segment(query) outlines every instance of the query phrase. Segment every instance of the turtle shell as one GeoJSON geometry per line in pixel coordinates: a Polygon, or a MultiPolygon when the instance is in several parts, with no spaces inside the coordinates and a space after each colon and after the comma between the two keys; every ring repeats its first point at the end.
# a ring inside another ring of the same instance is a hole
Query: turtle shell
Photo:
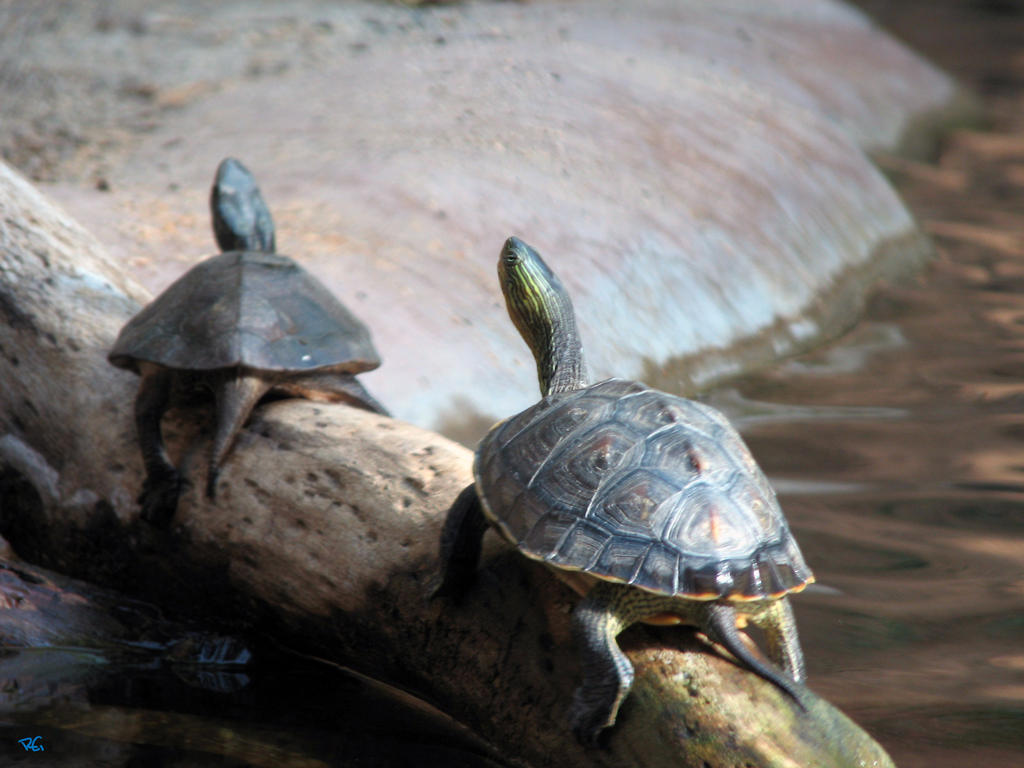
{"type": "Polygon", "coordinates": [[[698,599],[754,600],[777,597],[800,589],[813,579],[768,482],[735,429],[714,408],[625,380],[611,379],[576,391],[549,396],[525,411],[495,426],[477,448],[475,467],[476,483],[487,516],[503,535],[528,556],[557,568],[585,572],[601,579],[627,583],[655,593],[698,599]]]}
{"type": "Polygon", "coordinates": [[[209,370],[239,366],[266,371],[303,371],[329,368],[342,372],[358,373],[376,368],[381,362],[371,341],[369,330],[320,282],[287,256],[263,252],[233,251],[211,257],[189,270],[124,326],[108,357],[112,364],[135,371],[140,360],[184,370],[209,370]]]}

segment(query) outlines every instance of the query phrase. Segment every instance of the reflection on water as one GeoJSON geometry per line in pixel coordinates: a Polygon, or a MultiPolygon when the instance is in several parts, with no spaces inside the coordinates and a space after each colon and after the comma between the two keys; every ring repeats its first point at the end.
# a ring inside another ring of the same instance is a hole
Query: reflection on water
{"type": "Polygon", "coordinates": [[[810,591],[794,600],[809,665],[810,686],[853,716],[884,743],[900,766],[1024,765],[1024,341],[1024,276],[1013,287],[994,275],[1007,273],[1007,264],[987,258],[984,267],[957,250],[958,262],[943,258],[916,288],[886,291],[866,319],[840,345],[742,381],[735,391],[708,398],[743,424],[745,439],[774,483],[808,561],[829,592],[810,591]],[[895,324],[902,342],[888,347],[876,341],[895,324]]]}
{"type": "Polygon", "coordinates": [[[498,765],[487,758],[487,749],[469,734],[426,707],[359,676],[298,657],[264,654],[243,685],[208,687],[163,665],[128,664],[74,649],[39,649],[7,652],[0,660],[0,765],[50,766],[163,767],[354,768],[358,766],[448,768],[488,768],[498,765]],[[42,750],[25,750],[23,739],[42,750]]]}

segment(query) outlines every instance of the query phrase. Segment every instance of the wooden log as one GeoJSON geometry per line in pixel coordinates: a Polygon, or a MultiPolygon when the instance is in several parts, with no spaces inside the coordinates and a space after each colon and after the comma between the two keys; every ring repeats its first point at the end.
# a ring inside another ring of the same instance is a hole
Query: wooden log
{"type": "Polygon", "coordinates": [[[256,626],[305,651],[346,663],[412,691],[474,729],[513,761],[536,766],[886,766],[892,763],[875,741],[826,703],[815,698],[805,714],[774,687],[732,663],[687,631],[629,629],[622,637],[637,666],[637,680],[604,749],[588,750],[575,743],[564,716],[578,678],[578,662],[569,637],[568,614],[576,598],[551,573],[489,536],[478,583],[461,606],[431,598],[441,523],[449,504],[470,478],[470,452],[430,431],[344,406],[285,400],[259,407],[224,465],[216,504],[203,498],[208,412],[182,409],[169,419],[169,446],[190,480],[172,528],[160,532],[139,521],[135,500],[143,476],[130,415],[137,379],[106,364],[106,353],[119,328],[147,297],[104,257],[94,240],[14,173],[0,165],[0,399],[0,531],[28,559],[150,599],[181,612],[215,614],[240,626],[256,626]]]}

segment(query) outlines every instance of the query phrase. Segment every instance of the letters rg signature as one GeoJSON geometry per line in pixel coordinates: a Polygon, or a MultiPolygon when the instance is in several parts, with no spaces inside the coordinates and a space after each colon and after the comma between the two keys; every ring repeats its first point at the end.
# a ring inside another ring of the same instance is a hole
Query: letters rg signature
{"type": "Polygon", "coordinates": [[[34,737],[31,737],[20,739],[18,743],[23,746],[26,751],[34,751],[32,752],[44,751],[44,747],[39,742],[42,736],[38,736],[34,737]]]}

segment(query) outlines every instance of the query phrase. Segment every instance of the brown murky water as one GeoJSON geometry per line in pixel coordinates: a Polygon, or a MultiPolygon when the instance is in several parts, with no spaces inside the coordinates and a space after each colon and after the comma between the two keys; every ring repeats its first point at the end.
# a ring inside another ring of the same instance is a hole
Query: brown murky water
{"type": "Polygon", "coordinates": [[[809,665],[810,685],[856,719],[881,741],[901,766],[1024,765],[1024,413],[1024,327],[1024,275],[999,277],[1009,263],[1001,259],[986,266],[942,262],[920,288],[888,293],[841,346],[779,367],[711,398],[739,421],[753,450],[776,485],[789,518],[822,588],[794,599],[809,665]]]}
{"type": "Polygon", "coordinates": [[[940,259],[914,288],[884,291],[862,323],[839,345],[755,377],[721,397],[736,404],[752,449],[775,481],[791,521],[822,585],[833,588],[796,600],[814,688],[852,715],[888,748],[899,766],[1024,766],[1024,4],[1011,2],[907,2],[863,2],[883,21],[976,89],[984,97],[992,123],[986,131],[957,133],[945,144],[937,163],[928,166],[881,158],[923,226],[934,234],[940,259]]]}

